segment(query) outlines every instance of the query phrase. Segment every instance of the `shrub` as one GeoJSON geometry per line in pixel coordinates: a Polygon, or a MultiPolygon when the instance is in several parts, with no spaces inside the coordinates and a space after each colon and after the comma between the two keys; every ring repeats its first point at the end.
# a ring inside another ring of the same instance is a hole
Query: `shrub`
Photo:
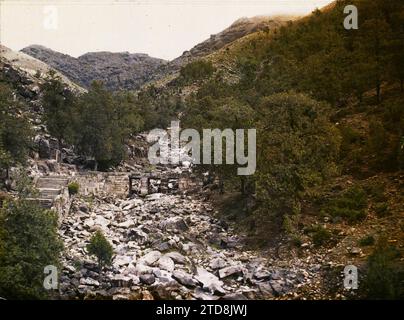
{"type": "Polygon", "coordinates": [[[0,296],[9,299],[43,299],[48,297],[48,292],[43,288],[44,274],[44,267],[48,265],[58,266],[59,262],[58,258],[63,246],[58,237],[57,230],[57,215],[54,211],[45,210],[35,202],[20,199],[12,201],[6,201],[4,205],[0,210],[0,296]]]}
{"type": "Polygon", "coordinates": [[[365,191],[361,187],[356,186],[352,187],[342,194],[331,200],[324,206],[322,210],[323,214],[329,214],[334,217],[340,217],[348,220],[348,222],[353,223],[363,220],[366,216],[367,200],[367,196],[365,191]]]}
{"type": "Polygon", "coordinates": [[[308,233],[311,233],[312,240],[315,246],[321,246],[325,244],[331,240],[332,236],[331,232],[326,229],[320,225],[315,225],[307,230],[308,233]]]}
{"type": "Polygon", "coordinates": [[[97,230],[95,234],[91,237],[90,242],[87,246],[87,249],[90,255],[96,255],[100,272],[105,265],[109,265],[112,263],[113,249],[111,245],[102,233],[101,231],[97,230]]]}
{"type": "Polygon", "coordinates": [[[341,134],[342,140],[342,146],[349,145],[357,143],[359,143],[361,139],[361,137],[360,133],[351,127],[350,126],[346,126],[344,125],[345,126],[340,126],[339,129],[341,134]]]}
{"type": "Polygon", "coordinates": [[[404,299],[404,290],[402,280],[404,275],[403,268],[399,266],[399,262],[398,262],[400,255],[398,250],[394,247],[389,245],[386,239],[382,238],[377,242],[377,245],[374,251],[368,259],[366,267],[366,275],[365,275],[363,288],[365,297],[369,299],[404,299]]]}
{"type": "Polygon", "coordinates": [[[181,78],[186,82],[190,82],[194,80],[199,80],[211,76],[215,70],[215,69],[211,62],[209,61],[197,60],[186,65],[181,68],[180,73],[181,78]]]}
{"type": "Polygon", "coordinates": [[[79,189],[79,184],[77,182],[73,182],[68,185],[68,190],[70,195],[74,195],[78,193],[79,189]]]}
{"type": "Polygon", "coordinates": [[[373,236],[371,235],[367,235],[369,236],[366,236],[362,238],[358,241],[358,244],[361,246],[370,246],[374,244],[375,242],[375,240],[373,236]]]}
{"type": "Polygon", "coordinates": [[[292,245],[296,247],[301,247],[303,242],[301,238],[298,234],[294,234],[291,236],[291,240],[290,240],[292,245]]]}

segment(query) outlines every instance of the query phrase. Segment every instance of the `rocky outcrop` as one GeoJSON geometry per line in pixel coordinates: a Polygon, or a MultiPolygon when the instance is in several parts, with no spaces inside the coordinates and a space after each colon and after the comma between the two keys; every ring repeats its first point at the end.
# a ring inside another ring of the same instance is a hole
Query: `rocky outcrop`
{"type": "Polygon", "coordinates": [[[161,59],[151,57],[146,54],[136,53],[132,54],[127,52],[116,53],[106,52],[94,52],[85,54],[76,58],[58,52],[39,45],[33,45],[20,50],[23,52],[44,62],[62,73],[73,81],[86,88],[90,86],[91,82],[95,80],[101,80],[109,90],[128,89],[136,89],[149,80],[158,67],[159,67],[167,62],[161,59]]]}

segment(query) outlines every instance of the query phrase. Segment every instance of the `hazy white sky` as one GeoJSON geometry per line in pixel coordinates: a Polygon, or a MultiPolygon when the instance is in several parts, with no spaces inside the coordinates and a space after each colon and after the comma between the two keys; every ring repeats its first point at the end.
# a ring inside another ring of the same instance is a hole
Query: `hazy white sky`
{"type": "Polygon", "coordinates": [[[241,17],[250,17],[258,15],[294,14],[303,15],[332,2],[330,0],[168,0],[59,0],[0,0],[0,43],[17,51],[30,44],[39,44],[76,57],[86,52],[97,51],[123,51],[147,53],[152,56],[167,59],[173,59],[211,35],[219,32],[241,17]]]}

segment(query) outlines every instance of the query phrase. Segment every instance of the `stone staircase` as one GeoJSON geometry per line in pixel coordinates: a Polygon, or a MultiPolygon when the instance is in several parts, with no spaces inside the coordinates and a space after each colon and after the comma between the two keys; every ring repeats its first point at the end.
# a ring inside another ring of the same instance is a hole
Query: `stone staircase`
{"type": "Polygon", "coordinates": [[[51,208],[53,205],[56,198],[61,194],[63,190],[67,185],[69,181],[68,177],[62,176],[44,176],[38,178],[36,182],[36,187],[39,193],[39,195],[37,199],[44,208],[51,208]]]}

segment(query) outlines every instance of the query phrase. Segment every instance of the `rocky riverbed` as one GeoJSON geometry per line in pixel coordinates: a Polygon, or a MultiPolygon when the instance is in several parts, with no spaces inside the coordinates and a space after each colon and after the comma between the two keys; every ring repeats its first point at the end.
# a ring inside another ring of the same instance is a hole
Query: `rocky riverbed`
{"type": "Polygon", "coordinates": [[[60,233],[65,245],[60,291],[61,297],[66,299],[85,298],[131,299],[202,299],[206,300],[227,299],[265,299],[292,293],[298,288],[309,281],[313,277],[305,269],[292,266],[286,268],[274,267],[271,259],[259,256],[254,252],[243,250],[243,238],[234,234],[232,228],[212,217],[213,210],[210,204],[196,197],[155,193],[142,198],[135,196],[130,199],[120,199],[112,196],[106,197],[76,198],[70,213],[64,220],[60,228],[60,233]],[[115,255],[112,266],[105,268],[100,274],[94,259],[86,253],[86,245],[95,229],[101,229],[113,246],[115,255]]]}

